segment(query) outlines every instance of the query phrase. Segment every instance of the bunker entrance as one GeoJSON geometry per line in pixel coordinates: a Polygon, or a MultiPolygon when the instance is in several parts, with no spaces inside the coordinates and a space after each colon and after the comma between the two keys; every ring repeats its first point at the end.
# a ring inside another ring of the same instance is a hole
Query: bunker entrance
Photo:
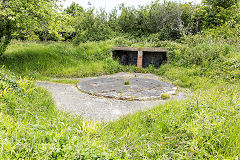
{"type": "Polygon", "coordinates": [[[153,65],[154,67],[158,67],[167,61],[167,54],[166,56],[167,49],[165,48],[145,48],[127,47],[114,47],[112,53],[112,57],[114,60],[118,60],[120,64],[125,65],[138,65],[136,66],[140,68],[144,67],[148,67],[149,65],[153,65]]]}
{"type": "Polygon", "coordinates": [[[125,65],[136,65],[137,63],[138,52],[136,51],[130,51],[118,50],[113,52],[113,57],[114,59],[119,61],[120,64],[125,65]]]}
{"type": "Polygon", "coordinates": [[[149,67],[147,66],[152,65],[157,68],[165,62],[167,61],[167,58],[166,53],[162,52],[143,52],[143,61],[142,66],[145,67],[149,67]]]}

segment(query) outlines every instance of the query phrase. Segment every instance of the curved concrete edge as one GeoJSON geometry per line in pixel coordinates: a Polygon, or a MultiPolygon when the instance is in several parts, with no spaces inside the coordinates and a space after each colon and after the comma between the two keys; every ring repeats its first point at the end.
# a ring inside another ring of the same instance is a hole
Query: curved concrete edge
{"type": "MultiPolygon", "coordinates": [[[[175,95],[178,88],[177,87],[173,87],[172,89],[157,96],[146,97],[142,97],[126,96],[127,97],[117,96],[105,95],[98,93],[94,93],[85,91],[81,86],[80,83],[86,81],[103,78],[140,78],[157,80],[161,80],[161,81],[163,80],[159,78],[161,77],[148,73],[147,74],[143,73],[129,73],[122,72],[112,75],[107,75],[96,77],[90,77],[77,79],[79,80],[79,84],[78,82],[77,85],[76,85],[79,90],[80,91],[86,94],[99,97],[110,98],[118,100],[135,101],[140,101],[163,100],[162,95],[162,94],[175,95]]],[[[167,82],[168,83],[172,85],[171,83],[167,82]]]]}
{"type": "Polygon", "coordinates": [[[165,103],[170,100],[181,100],[186,99],[187,95],[183,92],[179,92],[171,97],[169,100],[160,100],[138,101],[128,101],[120,100],[98,97],[80,92],[76,86],[68,84],[63,84],[51,82],[43,82],[39,81],[36,86],[42,87],[46,89],[51,92],[57,108],[62,111],[73,114],[81,116],[86,120],[99,121],[113,121],[118,119],[124,116],[138,112],[147,110],[165,103]]]}
{"type": "Polygon", "coordinates": [[[93,96],[105,98],[109,98],[117,100],[133,101],[150,101],[159,100],[163,100],[165,99],[161,98],[163,93],[164,94],[168,94],[170,96],[178,94],[176,92],[178,88],[176,87],[175,87],[170,91],[162,93],[158,96],[152,96],[149,98],[139,97],[139,98],[128,96],[130,97],[118,97],[107,95],[98,94],[94,93],[87,92],[80,88],[82,87],[78,84],[77,83],[77,87],[80,92],[93,96]]]}

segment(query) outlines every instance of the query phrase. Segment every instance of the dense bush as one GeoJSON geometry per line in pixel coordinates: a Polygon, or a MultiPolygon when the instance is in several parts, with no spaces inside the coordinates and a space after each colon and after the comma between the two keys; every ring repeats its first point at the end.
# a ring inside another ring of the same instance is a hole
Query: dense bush
{"type": "Polygon", "coordinates": [[[218,1],[205,0],[202,4],[198,5],[190,3],[179,3],[167,1],[162,2],[158,0],[153,1],[151,4],[137,8],[126,6],[123,4],[112,10],[112,12],[108,13],[102,9],[98,11],[91,9],[85,10],[79,5],[74,3],[63,11],[60,11],[58,5],[53,5],[58,0],[54,0],[50,3],[43,3],[44,5],[35,6],[35,3],[29,3],[30,8],[34,10],[28,11],[35,14],[25,14],[25,12],[18,12],[18,8],[26,9],[25,3],[13,3],[20,0],[11,0],[11,3],[8,3],[8,8],[12,9],[13,13],[18,16],[12,17],[4,7],[5,3],[0,3],[0,7],[3,7],[2,21],[0,24],[0,50],[1,54],[5,51],[7,46],[12,38],[20,40],[27,40],[27,39],[44,41],[51,40],[57,41],[60,40],[73,40],[76,45],[89,41],[100,41],[110,39],[117,36],[124,36],[130,38],[149,37],[153,37],[159,40],[175,40],[189,34],[194,35],[210,28],[215,28],[228,23],[234,27],[239,24],[240,20],[239,15],[239,0],[227,1],[222,2],[218,1]],[[39,8],[43,11],[35,13],[39,8]],[[32,21],[26,21],[30,19],[32,21]],[[24,21],[23,23],[18,21],[24,21]],[[21,25],[15,25],[15,23],[21,25]],[[13,5],[18,4],[18,6],[13,5]]]}
{"type": "Polygon", "coordinates": [[[94,11],[95,10],[89,10],[86,12],[84,12],[77,17],[75,19],[75,23],[74,25],[76,29],[76,35],[73,41],[74,41],[75,44],[83,43],[89,41],[99,41],[109,39],[112,37],[113,33],[112,29],[110,27],[107,23],[107,17],[106,12],[102,10],[97,14],[95,16],[94,11]]]}
{"type": "Polygon", "coordinates": [[[237,1],[228,1],[224,7],[220,2],[206,1],[200,5],[196,5],[189,3],[179,3],[167,1],[161,2],[157,0],[146,6],[140,6],[139,8],[129,7],[123,4],[119,6],[119,10],[115,8],[112,12],[108,14],[102,10],[94,14],[92,10],[85,12],[83,16],[79,16],[78,21],[82,21],[76,28],[78,31],[75,42],[84,42],[88,40],[92,41],[97,40],[104,40],[111,37],[114,34],[127,36],[136,38],[143,37],[148,37],[154,34],[155,38],[162,40],[174,40],[186,35],[199,33],[210,28],[215,28],[230,22],[233,26],[239,23],[239,7],[237,1]],[[89,25],[84,25],[84,21],[88,22],[89,25]]]}
{"type": "Polygon", "coordinates": [[[188,36],[182,37],[178,42],[180,43],[172,42],[168,43],[160,42],[156,42],[156,44],[165,46],[169,47],[168,55],[170,63],[174,65],[185,67],[201,67],[199,74],[215,77],[230,80],[230,79],[237,80],[239,77],[239,65],[240,61],[239,57],[240,49],[238,45],[240,43],[240,39],[238,35],[239,33],[239,26],[235,28],[232,28],[228,26],[224,26],[204,32],[202,35],[200,34],[192,36],[188,36]]]}

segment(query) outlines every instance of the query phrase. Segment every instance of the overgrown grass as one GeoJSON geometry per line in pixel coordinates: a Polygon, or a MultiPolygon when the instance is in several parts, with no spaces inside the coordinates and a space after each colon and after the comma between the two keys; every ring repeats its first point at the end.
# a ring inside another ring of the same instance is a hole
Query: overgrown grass
{"type": "Polygon", "coordinates": [[[78,47],[72,45],[67,43],[39,43],[29,42],[25,43],[14,41],[9,47],[6,54],[0,59],[0,65],[4,65],[13,72],[19,75],[32,77],[39,79],[46,77],[79,77],[92,76],[114,73],[114,65],[117,66],[117,63],[109,59],[110,55],[110,46],[106,43],[91,43],[83,44],[78,47]],[[110,68],[109,65],[113,67],[110,68]]]}
{"type": "Polygon", "coordinates": [[[2,69],[0,71],[0,79],[1,81],[0,92],[0,144],[1,150],[0,155],[0,159],[75,159],[80,158],[89,159],[100,157],[104,157],[104,153],[101,153],[98,142],[92,138],[95,132],[99,129],[99,125],[95,123],[83,121],[81,117],[72,116],[58,111],[55,107],[50,94],[45,90],[36,87],[35,83],[26,79],[17,79],[9,72],[2,69]]]}
{"type": "Polygon", "coordinates": [[[239,132],[240,126],[240,94],[239,85],[232,85],[221,83],[205,91],[198,90],[191,98],[181,102],[173,101],[145,112],[140,112],[130,116],[127,116],[117,121],[108,123],[97,123],[84,121],[79,117],[65,114],[56,110],[49,93],[42,89],[36,87],[33,81],[18,79],[18,80],[9,73],[1,68],[1,82],[0,107],[1,111],[0,128],[1,159],[23,159],[27,158],[48,159],[96,159],[101,158],[126,159],[130,158],[141,159],[212,159],[237,158],[240,152],[240,136],[239,132]]]}
{"type": "Polygon", "coordinates": [[[117,153],[115,154],[122,158],[151,159],[218,159],[237,158],[240,152],[240,135],[238,131],[240,128],[240,116],[239,111],[240,107],[239,90],[239,86],[232,86],[221,84],[205,92],[200,91],[186,101],[180,102],[173,101],[161,106],[155,108],[146,112],[141,112],[124,118],[108,125],[103,131],[104,141],[110,141],[109,147],[117,153]]]}
{"type": "Polygon", "coordinates": [[[103,42],[89,42],[78,46],[62,43],[22,43],[16,42],[10,46],[5,56],[1,58],[1,63],[7,66],[0,69],[0,159],[7,159],[238,159],[240,154],[240,87],[239,83],[240,73],[240,52],[237,38],[228,42],[228,38],[211,37],[207,35],[187,36],[179,42],[164,42],[154,41],[150,43],[140,42],[146,46],[164,46],[169,48],[170,63],[164,65],[158,69],[151,67],[144,69],[139,69],[133,66],[122,66],[109,58],[109,50],[111,45],[116,43],[128,46],[138,45],[140,43],[127,40],[117,39],[113,42],[109,41],[103,42]],[[64,79],[68,77],[80,77],[114,73],[120,71],[140,72],[157,74],[179,86],[191,89],[191,96],[185,101],[170,101],[163,105],[158,106],[150,110],[123,117],[119,120],[107,123],[85,122],[82,118],[61,112],[56,109],[49,93],[42,89],[36,87],[34,81],[19,77],[28,76],[37,79],[42,79],[66,83],[75,83],[75,81],[64,79]],[[62,77],[63,80],[54,80],[53,77],[62,77]],[[6,68],[18,75],[14,76],[6,68]]]}
{"type": "Polygon", "coordinates": [[[141,69],[134,66],[122,66],[110,58],[110,50],[112,45],[122,44],[124,46],[134,46],[141,45],[141,43],[131,41],[119,43],[124,39],[115,39],[114,41],[96,42],[89,42],[78,46],[74,46],[68,43],[58,43],[54,42],[50,43],[40,43],[28,42],[26,43],[14,41],[4,56],[0,58],[0,65],[4,65],[10,70],[16,74],[22,76],[27,76],[35,79],[44,80],[51,80],[55,78],[67,78],[95,76],[120,72],[132,72],[153,73],[164,77],[171,81],[178,86],[194,89],[199,88],[199,83],[202,83],[201,87],[208,85],[208,80],[213,82],[217,79],[222,79],[226,81],[237,81],[240,77],[240,53],[239,48],[233,47],[228,48],[226,42],[217,41],[215,45],[207,44],[213,41],[209,38],[208,40],[198,40],[201,39],[197,36],[195,37],[185,38],[184,43],[168,42],[162,42],[144,43],[147,46],[155,46],[168,47],[169,49],[168,56],[171,63],[163,65],[158,70],[151,66],[150,67],[141,69]],[[201,54],[205,54],[209,56],[209,59],[204,58],[201,54]],[[198,42],[193,43],[194,39],[198,42]]]}

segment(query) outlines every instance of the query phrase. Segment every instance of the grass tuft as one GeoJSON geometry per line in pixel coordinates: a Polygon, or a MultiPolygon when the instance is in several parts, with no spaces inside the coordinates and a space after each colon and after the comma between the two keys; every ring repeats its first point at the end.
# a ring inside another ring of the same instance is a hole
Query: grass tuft
{"type": "Polygon", "coordinates": [[[166,93],[162,93],[164,94],[161,94],[161,98],[164,100],[166,100],[170,98],[170,95],[166,93]]]}
{"type": "Polygon", "coordinates": [[[131,84],[130,81],[124,81],[124,85],[130,85],[131,84]]]}

